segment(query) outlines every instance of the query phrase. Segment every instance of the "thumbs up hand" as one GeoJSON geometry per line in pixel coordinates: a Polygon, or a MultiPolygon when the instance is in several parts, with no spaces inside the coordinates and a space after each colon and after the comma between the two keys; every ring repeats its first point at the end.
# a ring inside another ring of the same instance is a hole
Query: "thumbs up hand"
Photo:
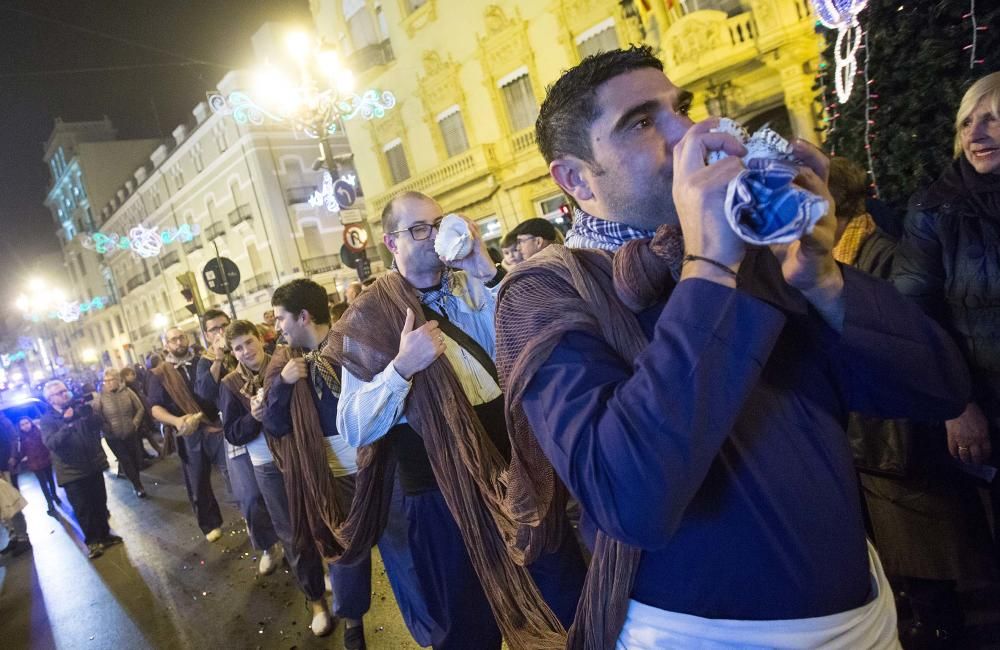
{"type": "Polygon", "coordinates": [[[415,317],[413,310],[407,307],[406,319],[400,335],[399,351],[392,363],[398,374],[406,380],[410,380],[415,373],[425,369],[445,351],[445,337],[438,327],[437,321],[433,320],[429,321],[417,328],[413,328],[415,317]]]}

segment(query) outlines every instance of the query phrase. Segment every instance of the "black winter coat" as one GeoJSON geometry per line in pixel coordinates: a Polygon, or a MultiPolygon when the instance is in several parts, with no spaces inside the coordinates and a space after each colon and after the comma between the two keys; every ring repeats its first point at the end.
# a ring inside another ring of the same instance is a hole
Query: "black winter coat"
{"type": "Polygon", "coordinates": [[[973,398],[984,410],[991,422],[994,436],[1000,429],[1000,175],[983,175],[976,173],[962,155],[933,185],[912,197],[904,228],[904,235],[896,252],[891,279],[899,291],[918,302],[922,308],[952,334],[968,361],[973,378],[973,398]]]}
{"type": "Polygon", "coordinates": [[[101,424],[100,417],[90,408],[86,406],[86,413],[77,412],[72,420],[66,421],[59,412],[52,408],[42,417],[40,427],[44,444],[50,450],[58,484],[62,486],[73,481],[101,472],[109,467],[106,455],[102,446],[100,432],[101,424]]]}

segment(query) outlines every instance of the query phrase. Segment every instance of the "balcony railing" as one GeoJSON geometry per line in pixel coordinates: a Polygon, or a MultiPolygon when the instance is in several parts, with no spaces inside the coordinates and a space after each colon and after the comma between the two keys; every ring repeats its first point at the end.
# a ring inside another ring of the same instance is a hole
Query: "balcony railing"
{"type": "Polygon", "coordinates": [[[152,335],[157,333],[157,329],[151,324],[144,324],[139,327],[138,333],[140,338],[152,335]]]}
{"type": "Polygon", "coordinates": [[[315,275],[327,272],[332,271],[342,266],[339,255],[327,255],[323,256],[315,257],[303,260],[304,272],[308,275],[315,275]]]}
{"type": "Polygon", "coordinates": [[[424,173],[395,185],[371,200],[370,214],[379,215],[389,200],[400,193],[408,191],[418,191],[433,196],[491,173],[497,164],[493,147],[489,145],[480,145],[469,150],[424,173]]]}
{"type": "Polygon", "coordinates": [[[270,289],[274,287],[273,275],[269,273],[262,273],[248,279],[245,284],[247,294],[253,293],[270,289]]]}
{"type": "Polygon", "coordinates": [[[253,214],[248,203],[239,206],[228,214],[228,219],[231,226],[235,226],[244,221],[249,221],[253,219],[253,214]]]}
{"type": "Polygon", "coordinates": [[[285,189],[286,201],[289,205],[293,205],[307,203],[315,188],[310,186],[300,186],[285,189]]]}
{"type": "Polygon", "coordinates": [[[133,276],[127,281],[126,286],[129,291],[133,291],[150,280],[150,276],[146,271],[133,276]]]}
{"type": "Polygon", "coordinates": [[[210,242],[220,236],[224,235],[226,231],[225,225],[221,222],[216,221],[203,231],[205,236],[210,242]]]}
{"type": "Polygon", "coordinates": [[[200,235],[193,238],[189,241],[183,243],[183,249],[186,254],[190,254],[204,247],[204,243],[200,235]]]}
{"type": "Polygon", "coordinates": [[[390,39],[386,39],[380,43],[369,45],[354,51],[347,58],[345,66],[356,74],[361,74],[374,67],[392,62],[395,58],[390,39]]]}
{"type": "Polygon", "coordinates": [[[535,154],[536,134],[534,127],[530,127],[514,134],[511,138],[511,150],[514,155],[519,155],[529,151],[535,154]]]}
{"type": "Polygon", "coordinates": [[[161,259],[160,263],[162,268],[166,269],[179,262],[180,260],[180,255],[179,251],[175,250],[164,255],[161,259]]]}

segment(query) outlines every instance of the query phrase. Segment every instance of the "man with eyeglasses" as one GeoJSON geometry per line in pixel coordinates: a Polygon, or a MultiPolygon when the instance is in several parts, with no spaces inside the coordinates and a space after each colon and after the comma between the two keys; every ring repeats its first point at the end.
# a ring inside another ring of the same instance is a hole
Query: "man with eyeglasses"
{"type": "Polygon", "coordinates": [[[107,495],[103,472],[109,465],[100,440],[101,420],[91,406],[82,401],[74,402],[72,393],[62,381],[52,379],[43,386],[43,396],[50,406],[41,419],[40,426],[43,442],[51,453],[58,484],[64,488],[87,545],[89,559],[100,557],[106,548],[122,542],[121,537],[111,534],[108,522],[107,495]]]}
{"type": "Polygon", "coordinates": [[[214,542],[222,537],[222,514],[212,489],[210,474],[212,465],[216,466],[228,482],[228,475],[219,409],[212,401],[201,398],[196,394],[197,365],[199,360],[191,346],[188,336],[183,330],[174,327],[167,330],[165,357],[162,363],[153,368],[150,375],[148,397],[153,418],[178,430],[178,450],[182,463],[188,496],[200,527],[208,542],[214,542]]]}
{"type": "MultiPolygon", "coordinates": [[[[232,444],[224,440],[225,456],[230,485],[246,524],[252,547],[262,553],[258,567],[258,575],[271,575],[281,563],[279,540],[254,474],[253,467],[245,446],[232,444]]],[[[236,360],[227,347],[224,331],[230,324],[230,317],[222,310],[210,309],[203,314],[204,331],[209,347],[198,360],[195,385],[195,392],[198,398],[215,406],[216,412],[220,412],[220,384],[222,378],[237,367],[236,360]]]]}
{"type": "Polygon", "coordinates": [[[538,217],[524,221],[517,226],[513,232],[516,242],[516,248],[523,260],[529,259],[553,243],[561,242],[561,239],[554,225],[545,218],[538,217]]]}
{"type": "MultiPolygon", "coordinates": [[[[526,620],[571,620],[582,584],[583,560],[567,529],[558,550],[544,555],[528,571],[512,562],[488,506],[498,498],[493,483],[509,462],[510,448],[503,416],[503,397],[493,361],[495,293],[504,272],[490,257],[474,222],[467,223],[474,240],[468,256],[445,264],[434,250],[436,231],[442,219],[442,206],[426,195],[411,191],[393,198],[382,212],[383,241],[394,257],[394,269],[365,290],[334,328],[343,344],[330,346],[344,372],[337,427],[351,446],[370,447],[374,458],[367,466],[377,473],[397,462],[409,532],[408,539],[422,591],[441,630],[432,641],[433,648],[500,648],[502,631],[525,640],[526,620]]],[[[369,503],[370,511],[358,510],[366,504],[355,498],[357,516],[378,517],[378,504],[369,503]]]]}

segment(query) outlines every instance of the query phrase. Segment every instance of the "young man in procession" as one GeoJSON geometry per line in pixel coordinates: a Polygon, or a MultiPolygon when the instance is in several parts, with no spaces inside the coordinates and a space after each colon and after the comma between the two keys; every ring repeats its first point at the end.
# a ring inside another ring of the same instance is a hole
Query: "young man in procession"
{"type": "Polygon", "coordinates": [[[150,371],[148,398],[153,419],[177,429],[178,445],[188,496],[200,527],[208,542],[214,542],[222,537],[222,515],[211,485],[211,469],[214,465],[225,477],[227,473],[224,442],[218,408],[215,403],[198,397],[195,388],[199,359],[191,346],[188,335],[181,329],[174,327],[166,331],[166,358],[150,371]]]}
{"type": "MultiPolygon", "coordinates": [[[[336,417],[341,388],[338,371],[323,354],[331,331],[331,317],[324,287],[308,279],[296,279],[276,289],[272,297],[276,320],[288,345],[278,347],[265,373],[265,400],[263,423],[281,463],[290,503],[291,522],[297,545],[311,539],[325,559],[339,560],[342,550],[334,534],[351,508],[358,468],[357,453],[338,432],[336,417]]],[[[390,508],[385,534],[377,541],[389,581],[406,624],[416,640],[426,646],[436,627],[415,584],[413,562],[404,543],[395,538],[402,536],[401,515],[390,508]]],[[[345,620],[345,646],[350,649],[366,647],[362,619],[371,604],[371,555],[368,547],[349,560],[330,564],[334,615],[345,620]]]]}
{"type": "MultiPolygon", "coordinates": [[[[867,545],[852,457],[843,426],[851,409],[876,416],[942,420],[962,412],[970,384],[961,356],[945,334],[890,285],[835,263],[831,254],[836,220],[826,182],[827,161],[819,149],[798,140],[794,145],[800,187],[828,201],[830,208],[811,231],[789,245],[749,248],[728,223],[724,203],[728,185],[744,170],[742,142],[715,130],[718,119],[693,125],[685,113],[691,96],[669,82],[658,59],[646,47],[589,56],[552,85],[537,120],[537,141],[554,179],[578,206],[566,247],[552,246],[513,271],[500,294],[497,316],[498,367],[508,396],[514,443],[529,461],[512,473],[539,496],[568,489],[581,503],[594,555],[571,646],[635,648],[690,647],[898,647],[893,597],[873,548],[867,545]],[[716,150],[729,156],[709,166],[705,159],[716,150]]],[[[544,502],[523,510],[545,519],[544,502]]]]}
{"type": "MultiPolygon", "coordinates": [[[[281,564],[279,539],[256,479],[253,464],[245,446],[226,440],[224,442],[226,464],[230,485],[244,519],[252,547],[262,553],[257,567],[259,575],[271,575],[281,564]]],[[[205,312],[203,316],[204,330],[209,346],[198,360],[195,392],[200,399],[215,406],[217,412],[222,413],[220,398],[220,382],[223,376],[235,369],[237,362],[228,350],[224,333],[231,320],[225,312],[213,309],[205,312]]]]}
{"type": "Polygon", "coordinates": [[[263,428],[263,374],[270,360],[256,326],[249,321],[238,320],[227,326],[222,336],[238,364],[236,368],[223,377],[219,390],[219,404],[222,415],[225,438],[231,445],[245,448],[252,470],[254,480],[260,491],[275,532],[283,547],[285,556],[300,588],[305,595],[312,615],[311,630],[316,636],[324,636],[332,631],[333,623],[324,598],[324,575],[322,561],[311,540],[301,546],[296,545],[292,528],[284,478],[271,451],[267,435],[263,428]]]}
{"type": "Polygon", "coordinates": [[[500,648],[501,631],[513,648],[530,647],[538,641],[536,631],[551,629],[572,620],[584,573],[582,554],[567,524],[562,537],[527,569],[513,563],[498,525],[504,516],[496,513],[504,495],[497,485],[511,455],[503,412],[503,399],[494,364],[494,293],[504,272],[493,263],[474,223],[467,224],[472,240],[471,251],[446,267],[435,250],[435,235],[442,218],[442,209],[432,198],[413,192],[394,197],[383,211],[384,242],[394,257],[394,271],[381,277],[359,297],[335,328],[342,340],[332,348],[343,361],[343,385],[337,426],[351,445],[369,448],[379,462],[398,463],[411,545],[422,590],[441,632],[433,648],[500,648]]]}

